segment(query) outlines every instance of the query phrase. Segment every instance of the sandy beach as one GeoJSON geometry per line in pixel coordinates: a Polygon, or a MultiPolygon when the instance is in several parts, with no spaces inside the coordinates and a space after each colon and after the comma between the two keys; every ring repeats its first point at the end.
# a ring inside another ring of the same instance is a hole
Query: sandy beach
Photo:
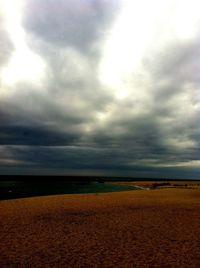
{"type": "Polygon", "coordinates": [[[39,197],[0,201],[0,268],[57,267],[146,267],[200,267],[200,189],[188,189],[170,188],[168,189],[159,189],[147,191],[143,190],[123,192],[94,194],[63,195],[39,197]]]}

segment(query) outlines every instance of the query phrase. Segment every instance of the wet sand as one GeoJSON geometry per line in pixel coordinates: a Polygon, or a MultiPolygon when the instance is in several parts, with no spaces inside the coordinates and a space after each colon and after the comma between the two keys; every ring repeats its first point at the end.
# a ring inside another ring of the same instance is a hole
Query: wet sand
{"type": "Polygon", "coordinates": [[[56,267],[129,267],[200,267],[200,189],[182,189],[174,188],[164,189],[133,191],[113,193],[48,196],[4,201],[0,201],[0,268],[56,267]]]}

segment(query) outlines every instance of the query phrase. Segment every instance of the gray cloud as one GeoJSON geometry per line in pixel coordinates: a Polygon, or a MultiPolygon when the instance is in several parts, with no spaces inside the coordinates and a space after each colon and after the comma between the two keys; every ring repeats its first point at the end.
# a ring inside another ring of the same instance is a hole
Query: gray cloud
{"type": "MultiPolygon", "coordinates": [[[[110,32],[117,16],[119,4],[113,1],[52,1],[48,0],[36,1],[29,0],[26,4],[23,25],[26,33],[25,37],[30,50],[40,56],[46,65],[45,76],[39,85],[21,81],[5,89],[9,92],[0,101],[0,150],[1,154],[0,163],[0,173],[32,173],[34,169],[36,173],[85,173],[121,175],[152,177],[182,176],[189,177],[199,176],[200,124],[198,116],[200,111],[199,76],[200,64],[199,57],[199,35],[186,41],[175,39],[150,45],[143,57],[139,68],[130,72],[124,79],[130,94],[123,99],[117,99],[109,85],[104,85],[99,77],[99,66],[103,56],[106,37],[110,32]]],[[[132,28],[130,24],[130,36],[132,28]]]]}
{"type": "Polygon", "coordinates": [[[30,0],[27,5],[27,8],[25,20],[25,25],[26,29],[32,32],[45,41],[59,47],[72,47],[81,51],[82,52],[88,52],[101,36],[105,34],[105,29],[109,21],[112,21],[113,17],[117,11],[118,1],[108,1],[96,0],[92,1],[70,0],[66,1],[62,0],[55,1],[51,0],[39,0],[34,1],[30,0]]]}
{"type": "Polygon", "coordinates": [[[11,54],[13,50],[13,48],[11,40],[10,40],[8,35],[4,28],[5,24],[5,20],[3,15],[1,11],[0,12],[0,49],[0,68],[8,61],[11,54]]]}

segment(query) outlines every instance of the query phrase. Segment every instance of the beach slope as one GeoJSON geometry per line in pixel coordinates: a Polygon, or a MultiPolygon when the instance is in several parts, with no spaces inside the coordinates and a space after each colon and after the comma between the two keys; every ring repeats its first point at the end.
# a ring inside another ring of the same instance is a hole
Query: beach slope
{"type": "Polygon", "coordinates": [[[0,201],[0,267],[11,268],[24,267],[61,267],[178,267],[200,267],[200,189],[167,189],[132,191],[111,193],[68,195],[49,196],[0,201]]]}

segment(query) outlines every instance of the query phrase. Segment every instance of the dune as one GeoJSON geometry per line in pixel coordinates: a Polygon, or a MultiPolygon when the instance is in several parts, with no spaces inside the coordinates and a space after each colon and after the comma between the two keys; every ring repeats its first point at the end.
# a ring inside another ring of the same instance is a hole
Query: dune
{"type": "Polygon", "coordinates": [[[171,188],[163,189],[134,191],[110,193],[92,194],[63,195],[39,197],[0,201],[0,267],[6,268],[51,267],[165,267],[200,267],[200,189],[185,189],[171,188]]]}

